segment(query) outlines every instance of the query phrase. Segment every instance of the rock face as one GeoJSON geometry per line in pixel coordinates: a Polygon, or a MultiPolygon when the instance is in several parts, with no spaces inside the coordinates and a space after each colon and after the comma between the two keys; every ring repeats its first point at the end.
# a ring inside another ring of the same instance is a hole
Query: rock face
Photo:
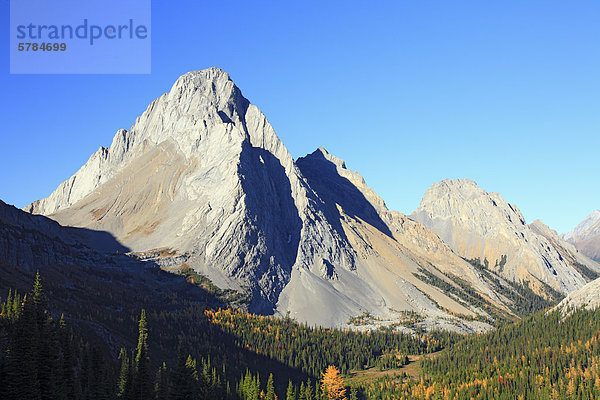
{"type": "Polygon", "coordinates": [[[488,328],[489,317],[481,302],[509,314],[506,299],[498,295],[471,265],[459,257],[434,233],[400,213],[390,211],[358,173],[348,170],[342,161],[321,149],[295,162],[260,110],[245,99],[226,73],[217,68],[187,73],[179,78],[168,93],[155,100],[128,131],[119,129],[110,148],[100,148],[76,174],[57,188],[49,197],[35,202],[25,209],[31,213],[47,215],[61,224],[96,231],[108,232],[140,258],[163,254],[154,261],[166,267],[188,266],[207,276],[218,286],[252,293],[249,310],[264,313],[289,314],[298,320],[325,326],[345,326],[351,317],[370,312],[377,324],[392,324],[414,311],[422,326],[478,332],[488,328]],[[472,288],[479,296],[476,302],[469,294],[472,288]]]}
{"type": "Polygon", "coordinates": [[[268,307],[275,304],[279,293],[289,280],[294,264],[304,266],[329,263],[348,268],[353,264],[353,253],[330,226],[317,207],[316,200],[300,176],[292,158],[278,138],[262,113],[245,99],[226,73],[216,68],[206,70],[188,73],[179,78],[170,91],[153,102],[129,131],[118,130],[110,149],[100,148],[81,169],[47,198],[34,203],[26,209],[31,212],[50,215],[62,224],[109,231],[131,250],[140,252],[160,248],[168,248],[189,256],[188,264],[214,278],[217,284],[231,286],[249,284],[256,298],[254,311],[269,312],[268,307]]]}
{"type": "Polygon", "coordinates": [[[419,208],[410,216],[438,234],[456,253],[465,258],[485,260],[492,269],[501,276],[513,281],[529,281],[536,291],[541,292],[540,282],[548,285],[558,291],[566,294],[583,286],[590,279],[577,264],[582,265],[586,271],[599,272],[600,266],[580,254],[539,221],[528,226],[517,207],[508,203],[497,193],[489,193],[478,187],[474,181],[464,180],[445,180],[433,185],[426,191],[419,208]]]}
{"type": "Polygon", "coordinates": [[[560,310],[565,313],[569,313],[569,310],[580,308],[585,308],[590,310],[594,310],[600,306],[600,278],[589,283],[576,291],[571,293],[556,306],[556,309],[560,310]]]}
{"type": "Polygon", "coordinates": [[[571,231],[564,235],[563,238],[567,241],[574,244],[577,249],[587,256],[597,261],[600,261],[600,210],[596,210],[589,215],[571,231]]]}
{"type": "Polygon", "coordinates": [[[93,232],[83,229],[61,226],[55,221],[44,216],[30,215],[0,201],[0,264],[17,267],[30,272],[41,267],[52,265],[88,265],[92,264],[100,266],[114,263],[113,257],[106,254],[125,249],[106,232],[93,232]]]}
{"type": "Polygon", "coordinates": [[[566,261],[572,266],[587,280],[593,280],[600,276],[600,265],[581,252],[573,245],[567,242],[560,237],[557,232],[551,229],[540,220],[536,220],[528,226],[536,233],[547,239],[558,253],[562,259],[566,261]]]}

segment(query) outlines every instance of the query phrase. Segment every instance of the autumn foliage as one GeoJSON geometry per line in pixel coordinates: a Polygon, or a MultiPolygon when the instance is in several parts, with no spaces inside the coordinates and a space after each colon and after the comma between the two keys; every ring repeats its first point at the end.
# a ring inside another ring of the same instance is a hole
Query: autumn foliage
{"type": "Polygon", "coordinates": [[[346,398],[346,390],[344,386],[342,377],[340,375],[340,371],[334,366],[328,366],[326,370],[323,374],[321,382],[322,390],[328,400],[341,400],[346,398]]]}

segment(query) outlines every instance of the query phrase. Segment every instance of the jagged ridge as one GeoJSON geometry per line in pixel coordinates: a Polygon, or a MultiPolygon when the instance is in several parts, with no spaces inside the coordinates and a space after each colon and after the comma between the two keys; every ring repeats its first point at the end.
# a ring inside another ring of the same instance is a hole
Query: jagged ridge
{"type": "MultiPolygon", "coordinates": [[[[345,163],[322,148],[295,162],[260,110],[245,98],[226,73],[217,68],[187,73],[176,81],[171,90],[154,101],[129,130],[118,130],[110,149],[102,148],[73,176],[48,197],[28,205],[28,212],[48,215],[62,224],[109,232],[130,250],[167,268],[186,266],[210,277],[218,286],[250,291],[253,295],[250,310],[265,313],[289,313],[299,320],[327,326],[345,325],[349,318],[367,311],[377,316],[385,324],[395,323],[409,311],[419,314],[419,323],[428,328],[440,327],[466,331],[487,329],[491,311],[509,314],[510,301],[498,294],[473,266],[462,259],[435,233],[401,213],[390,211],[359,174],[346,168],[345,163]],[[468,294],[472,288],[477,294],[477,299],[468,294]]],[[[521,214],[512,209],[516,219],[521,214]]]]}

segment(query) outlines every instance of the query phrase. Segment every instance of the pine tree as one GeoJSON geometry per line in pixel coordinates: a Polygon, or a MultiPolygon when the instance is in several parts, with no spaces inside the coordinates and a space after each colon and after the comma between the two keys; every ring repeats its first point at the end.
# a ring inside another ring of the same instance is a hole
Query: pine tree
{"type": "MultiPolygon", "coordinates": [[[[12,319],[12,310],[13,298],[12,289],[9,289],[9,292],[7,297],[5,301],[3,302],[2,303],[0,312],[5,318],[12,319]]],[[[16,294],[15,292],[15,296],[16,298],[16,294]]]]}
{"type": "Polygon", "coordinates": [[[63,314],[60,319],[58,329],[59,341],[61,352],[60,358],[58,363],[60,372],[58,374],[59,378],[58,379],[57,397],[62,400],[72,399],[76,398],[76,389],[74,353],[71,334],[67,325],[63,314]]]}
{"type": "Polygon", "coordinates": [[[33,293],[33,298],[36,309],[39,337],[39,346],[37,350],[38,376],[40,387],[41,398],[45,400],[52,400],[57,398],[57,379],[56,372],[60,367],[58,363],[59,358],[57,333],[55,328],[56,326],[50,316],[46,308],[47,303],[39,271],[36,276],[33,293]]]}
{"type": "Polygon", "coordinates": [[[135,359],[135,370],[133,382],[133,398],[136,400],[145,400],[153,397],[153,380],[150,369],[150,364],[148,346],[148,331],[146,317],[146,313],[144,309],[142,309],[138,326],[139,328],[138,341],[135,359]]]}
{"type": "Polygon", "coordinates": [[[169,390],[168,373],[167,368],[165,363],[163,362],[162,366],[158,369],[155,382],[155,396],[156,400],[161,400],[169,398],[169,390]]]}
{"type": "Polygon", "coordinates": [[[23,299],[17,294],[19,293],[15,293],[13,300],[11,315],[12,320],[15,321],[19,318],[21,311],[22,305],[24,301],[24,297],[23,299]]]}
{"type": "Polygon", "coordinates": [[[323,393],[321,393],[321,390],[319,385],[316,381],[314,389],[315,390],[314,399],[317,400],[321,400],[323,396],[323,393]]]}
{"type": "Polygon", "coordinates": [[[36,318],[36,310],[30,296],[25,296],[22,309],[20,311],[19,317],[15,323],[14,331],[12,335],[7,363],[7,377],[8,387],[6,390],[7,397],[16,400],[36,400],[41,399],[41,395],[38,377],[38,361],[39,335],[38,326],[36,318]]]}
{"type": "MultiPolygon", "coordinates": [[[[312,384],[311,383],[310,379],[308,379],[305,388],[305,399],[307,400],[313,400],[312,384]]],[[[304,399],[300,399],[303,400],[305,400],[304,399]]]]}
{"type": "Polygon", "coordinates": [[[109,384],[108,370],[102,353],[102,350],[97,344],[91,348],[90,359],[90,371],[92,372],[89,389],[89,398],[96,400],[109,400],[111,397],[111,388],[109,384]]]}
{"type": "Polygon", "coordinates": [[[267,381],[266,393],[264,399],[265,400],[275,400],[275,392],[273,379],[273,375],[271,373],[267,381]]]}
{"type": "Polygon", "coordinates": [[[130,360],[127,353],[126,349],[122,347],[118,358],[120,362],[120,371],[117,386],[117,397],[125,400],[130,399],[130,387],[131,383],[130,378],[130,360]]]}
{"type": "Polygon", "coordinates": [[[171,387],[170,391],[172,400],[182,400],[195,399],[198,395],[198,377],[195,360],[192,359],[190,355],[186,358],[180,344],[178,354],[178,361],[177,365],[173,371],[170,381],[171,381],[171,387]]]}
{"type": "Polygon", "coordinates": [[[36,311],[36,316],[39,320],[40,325],[43,321],[42,318],[44,318],[46,313],[46,309],[47,303],[45,293],[43,289],[41,277],[38,270],[36,273],[32,295],[33,301],[36,311]]]}
{"type": "Polygon", "coordinates": [[[293,383],[292,385],[291,379],[288,384],[287,390],[286,393],[286,400],[296,400],[294,390],[293,383]]]}

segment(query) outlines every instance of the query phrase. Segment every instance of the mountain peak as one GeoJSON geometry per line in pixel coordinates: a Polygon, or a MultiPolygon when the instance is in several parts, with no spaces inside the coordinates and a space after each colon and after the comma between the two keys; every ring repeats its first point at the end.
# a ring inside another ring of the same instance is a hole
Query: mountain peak
{"type": "Polygon", "coordinates": [[[566,240],[571,240],[575,241],[584,237],[593,235],[600,234],[600,210],[595,210],[592,212],[571,231],[564,235],[566,240]]]}
{"type": "Polygon", "coordinates": [[[214,81],[223,79],[227,80],[231,80],[229,74],[223,70],[217,67],[212,67],[202,70],[198,70],[190,71],[180,76],[176,81],[175,85],[190,84],[196,84],[201,82],[210,81],[214,81]]]}
{"type": "Polygon", "coordinates": [[[420,222],[437,233],[460,256],[470,259],[488,260],[491,265],[503,265],[497,269],[504,277],[514,281],[531,281],[533,287],[537,281],[544,282],[557,290],[565,293],[581,286],[585,283],[584,277],[574,271],[570,261],[552,249],[552,240],[564,248],[556,234],[539,220],[528,226],[523,216],[517,207],[507,202],[500,194],[486,191],[478,187],[474,181],[467,179],[446,180],[433,184],[426,192],[417,210],[412,214],[412,218],[420,222]]]}
{"type": "Polygon", "coordinates": [[[477,183],[474,181],[470,179],[466,178],[452,179],[447,178],[437,183],[438,184],[444,184],[448,186],[469,186],[478,187],[477,183]]]}
{"type": "Polygon", "coordinates": [[[322,159],[323,161],[327,161],[333,163],[337,167],[347,169],[344,160],[341,159],[331,154],[323,147],[319,147],[318,149],[304,157],[306,159],[317,160],[322,159]]]}
{"type": "Polygon", "coordinates": [[[595,260],[600,261],[600,210],[595,210],[591,213],[571,231],[563,235],[564,239],[574,244],[582,253],[595,260]]]}

